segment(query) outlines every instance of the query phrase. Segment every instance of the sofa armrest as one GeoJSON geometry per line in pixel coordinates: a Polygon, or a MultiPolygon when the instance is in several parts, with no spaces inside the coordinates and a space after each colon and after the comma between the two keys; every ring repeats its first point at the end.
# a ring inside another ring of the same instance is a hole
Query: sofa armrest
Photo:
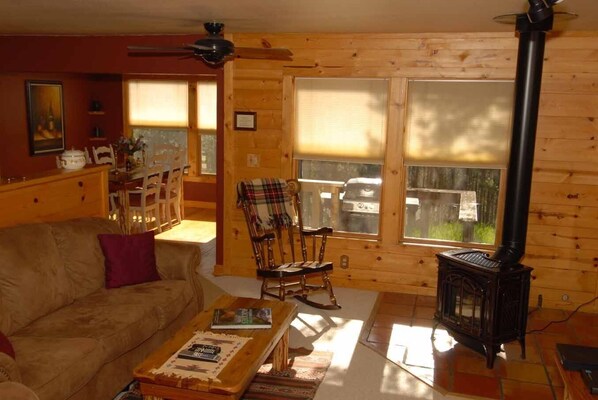
{"type": "Polygon", "coordinates": [[[18,382],[2,382],[0,385],[0,399],[7,400],[39,400],[39,397],[31,389],[24,385],[18,382]]]}
{"type": "MultiPolygon", "coordinates": [[[[16,362],[13,358],[5,353],[0,352],[0,383],[7,381],[21,382],[21,377],[20,372],[16,362]]],[[[0,399],[4,399],[1,395],[0,399]]]]}
{"type": "Polygon", "coordinates": [[[161,278],[165,280],[172,280],[176,279],[189,281],[193,289],[197,307],[197,312],[203,310],[203,291],[197,275],[197,270],[200,264],[201,254],[199,246],[190,244],[156,240],[155,243],[155,252],[158,272],[161,278]]]}

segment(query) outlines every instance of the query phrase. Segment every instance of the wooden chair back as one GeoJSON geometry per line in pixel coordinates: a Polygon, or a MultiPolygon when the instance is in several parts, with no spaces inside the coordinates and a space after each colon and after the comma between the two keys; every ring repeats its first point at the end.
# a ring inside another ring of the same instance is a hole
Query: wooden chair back
{"type": "Polygon", "coordinates": [[[104,146],[92,147],[92,151],[95,164],[110,164],[115,167],[116,163],[113,147],[112,146],[108,145],[109,146],[104,146]]]}

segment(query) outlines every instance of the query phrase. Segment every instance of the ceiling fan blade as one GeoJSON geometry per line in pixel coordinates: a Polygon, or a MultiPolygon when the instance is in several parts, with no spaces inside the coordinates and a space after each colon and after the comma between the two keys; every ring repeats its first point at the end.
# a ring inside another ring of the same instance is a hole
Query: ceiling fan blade
{"type": "MultiPolygon", "coordinates": [[[[493,17],[493,20],[498,23],[505,24],[515,24],[518,16],[525,14],[519,13],[521,14],[515,13],[509,13],[511,14],[506,14],[493,17]]],[[[554,11],[555,22],[560,22],[569,20],[577,18],[578,16],[576,13],[563,11],[554,11]]]]}
{"type": "Polygon", "coordinates": [[[279,60],[292,61],[292,53],[290,50],[282,48],[255,48],[239,47],[235,47],[235,56],[240,58],[253,59],[268,59],[279,60]]]}
{"type": "Polygon", "coordinates": [[[186,48],[193,50],[201,50],[212,51],[214,50],[213,47],[200,45],[194,44],[186,44],[185,47],[186,48]]]}
{"type": "Polygon", "coordinates": [[[193,50],[186,47],[167,47],[145,46],[128,46],[128,50],[131,52],[150,53],[174,53],[179,54],[184,53],[188,53],[193,50]]]}

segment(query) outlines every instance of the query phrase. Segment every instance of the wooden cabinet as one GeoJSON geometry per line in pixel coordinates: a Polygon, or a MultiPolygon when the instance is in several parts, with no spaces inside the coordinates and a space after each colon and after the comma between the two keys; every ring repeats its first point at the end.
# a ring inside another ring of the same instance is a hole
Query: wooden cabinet
{"type": "Polygon", "coordinates": [[[78,170],[71,171],[62,169],[48,171],[28,177],[20,181],[0,184],[0,227],[27,223],[55,221],[87,216],[108,217],[108,174],[110,166],[103,166],[91,166],[78,170]]]}

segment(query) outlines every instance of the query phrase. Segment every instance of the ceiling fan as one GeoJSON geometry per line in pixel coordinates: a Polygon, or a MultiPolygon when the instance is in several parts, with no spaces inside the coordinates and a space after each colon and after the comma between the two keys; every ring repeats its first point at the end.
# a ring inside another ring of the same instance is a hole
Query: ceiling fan
{"type": "MultiPolygon", "coordinates": [[[[565,0],[528,0],[529,5],[529,9],[526,14],[530,23],[537,23],[551,17],[557,18],[561,21],[577,18],[577,14],[571,12],[561,11],[553,11],[553,6],[562,2],[565,0]]],[[[511,13],[493,17],[493,20],[498,23],[507,24],[515,24],[518,17],[524,14],[511,13]]]]}
{"type": "Polygon", "coordinates": [[[130,46],[128,46],[129,53],[133,53],[139,55],[143,55],[149,53],[167,55],[185,55],[198,58],[210,65],[218,65],[234,58],[256,59],[291,60],[292,52],[284,48],[261,48],[237,47],[230,41],[225,39],[222,35],[223,23],[213,22],[204,23],[204,28],[208,32],[207,36],[196,41],[192,44],[185,44],[179,47],[130,46]]]}

